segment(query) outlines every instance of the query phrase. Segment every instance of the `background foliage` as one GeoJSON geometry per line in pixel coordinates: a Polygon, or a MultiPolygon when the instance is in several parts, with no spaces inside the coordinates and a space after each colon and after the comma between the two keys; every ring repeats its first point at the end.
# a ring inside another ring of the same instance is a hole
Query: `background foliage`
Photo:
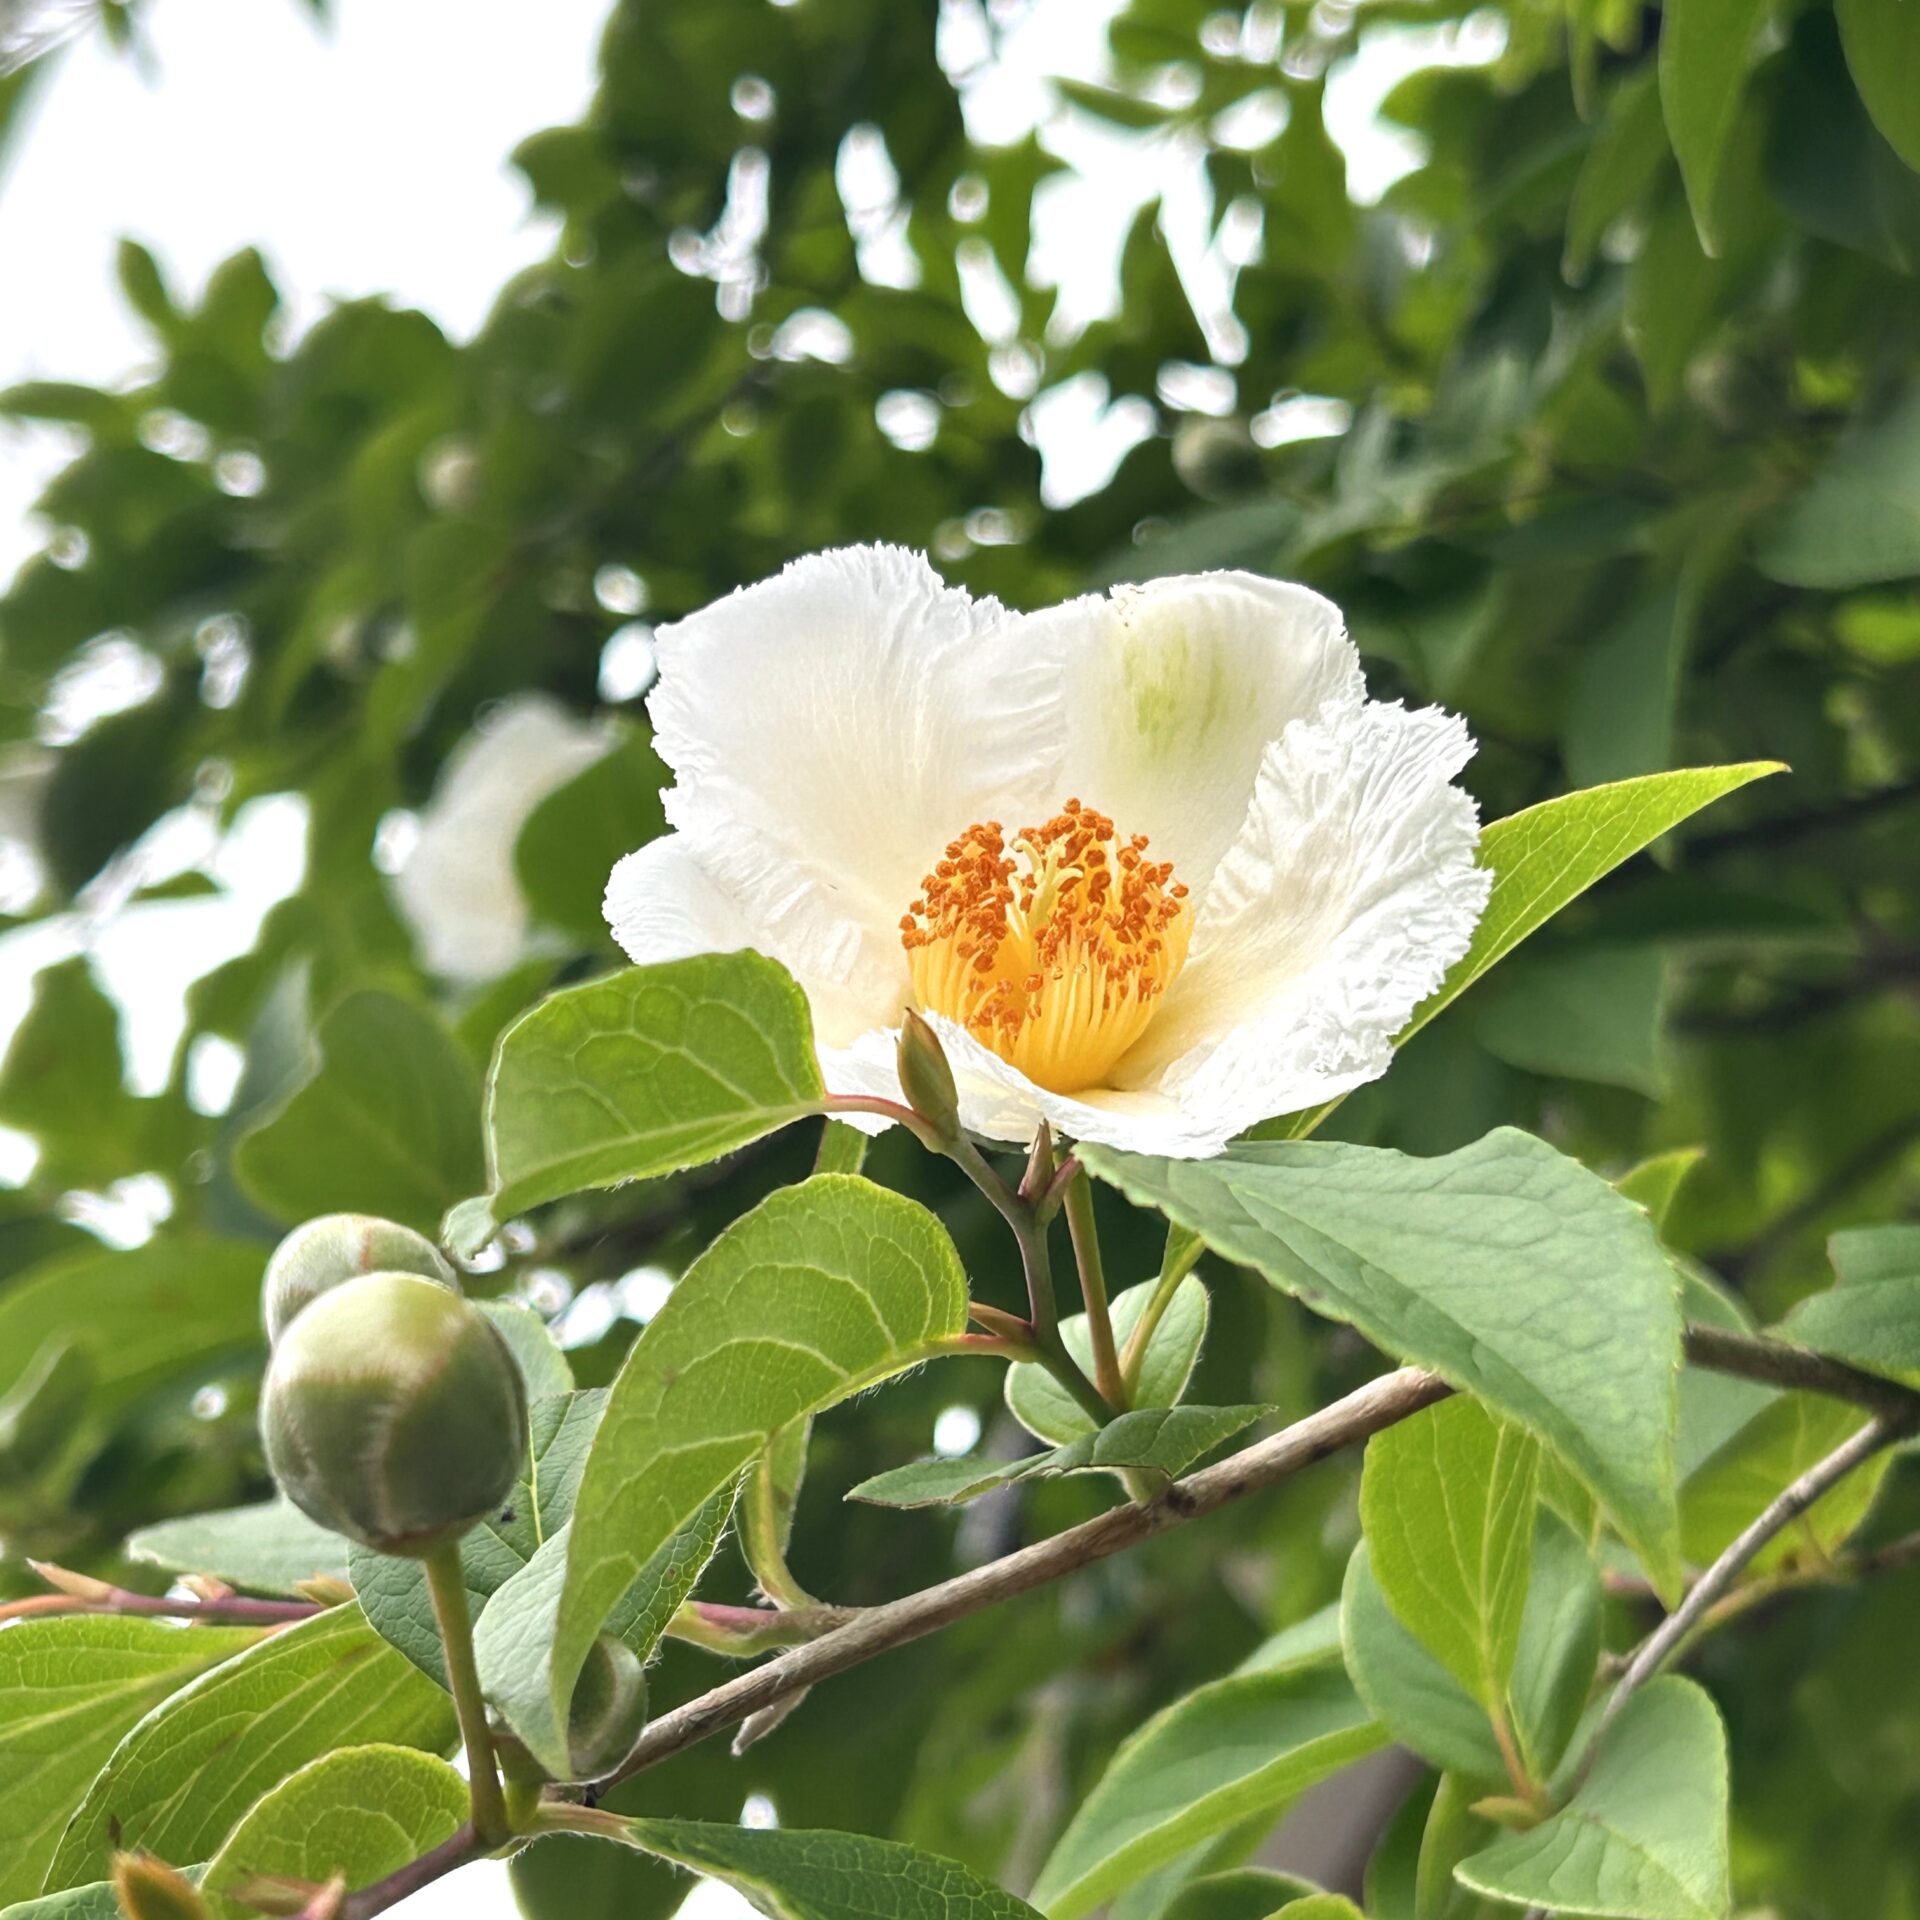
{"type": "MultiPolygon", "coordinates": [[[[1112,88],[1065,87],[1057,108],[1190,157],[1233,309],[1197,317],[1155,205],[1126,237],[1116,312],[1067,329],[1029,267],[1033,204],[1059,166],[1042,134],[993,148],[967,137],[966,73],[1011,12],[855,0],[719,5],[633,1],[610,14],[592,111],[526,142],[516,160],[564,232],[468,345],[375,298],[343,305],[290,345],[261,259],[242,253],[191,298],[129,244],[122,283],[154,335],[156,372],[125,392],[43,383],[0,396],[10,415],[72,424],[86,445],[41,501],[57,536],[0,598],[1,727],[41,880],[16,918],[117,915],[218,885],[154,861],[154,827],[183,808],[224,826],[262,795],[303,797],[307,865],[250,954],[200,979],[168,1086],[127,1091],[116,1012],[83,958],[48,969],[0,1074],[0,1120],[37,1143],[33,1173],[0,1203],[0,1592],[27,1591],[30,1555],[153,1586],[118,1550],[130,1527],[258,1496],[256,1278],[267,1246],[310,1212],[355,1206],[431,1227],[480,1184],[479,1077],[501,1028],[546,991],[614,964],[596,903],[610,861],[661,828],[641,702],[602,654],[811,548],[874,538],[928,547],[952,579],[1026,607],[1120,578],[1237,565],[1311,582],[1345,607],[1377,691],[1464,711],[1482,748],[1467,777],[1492,818],[1571,787],[1672,766],[1777,756],[1792,765],[1602,886],[1329,1123],[1329,1135],[1440,1152],[1512,1121],[1608,1170],[1698,1147],[1666,1232],[1770,1319],[1825,1281],[1827,1233],[1920,1210],[1920,297],[1920,59],[1900,4],[1517,0],[1473,12],[1498,57],[1414,74],[1384,107],[1424,156],[1375,206],[1355,203],[1322,117],[1324,75],[1370,33],[1461,22],[1449,3],[1220,7],[1136,0],[1111,25],[1112,88]],[[556,788],[520,831],[513,859],[534,931],[481,980],[430,972],[377,853],[494,703],[531,690],[611,723],[607,755],[556,788]],[[1054,505],[1025,418],[1031,397],[1082,373],[1149,407],[1153,428],[1090,495],[1054,505]],[[141,1174],[164,1181],[171,1212],[144,1246],[103,1250],[74,1200],[141,1174]],[[151,691],[72,734],[62,704],[133,646],[151,691]],[[186,1063],[208,1034],[245,1052],[231,1107],[197,1111],[186,1063]],[[898,189],[848,203],[849,158],[884,146],[898,189]]],[[[633,1810],[728,1819],[762,1791],[787,1823],[892,1833],[1024,1887],[1122,1735],[1337,1593],[1359,1522],[1353,1462],[1128,1557],[847,1676],[742,1760],[698,1749],[631,1789],[633,1810]]],[[[1733,1736],[1735,1889],[1793,1916],[1920,1915],[1920,1701],[1906,1644],[1920,1573],[1758,1615],[1704,1661],[1733,1736]]],[[[994,1440],[996,1373],[969,1361],[844,1410],[818,1434],[796,1539],[799,1578],[840,1602],[879,1600],[1096,1507],[1084,1482],[1051,1480],[955,1519],[840,1503],[852,1481],[922,1453],[938,1408],[971,1386],[994,1440]]],[[[706,1170],[555,1206],[475,1286],[554,1305],[647,1263],[676,1271],[746,1204],[806,1168],[814,1142],[795,1131],[706,1170]]],[[[1199,1400],[1306,1411],[1373,1369],[1370,1350],[1261,1287],[1217,1283],[1199,1400]]],[[[516,1869],[530,1912],[591,1916],[667,1911],[684,1885],[646,1861],[549,1841],[516,1869]]],[[[1018,1292],[985,1203],[895,1136],[874,1167],[941,1212],[985,1298],[1018,1292]]],[[[1160,1249],[1103,1191],[1117,1289],[1150,1273],[1160,1249]]],[[[583,1386],[609,1379],[636,1325],[618,1310],[573,1360],[583,1386]]],[[[711,1663],[676,1647],[654,1679],[662,1701],[706,1684],[711,1663]]],[[[1897,1484],[1873,1525],[1893,1533],[1915,1496],[1897,1484]]],[[[709,1590],[744,1599],[748,1576],[726,1560],[709,1590]]]]}

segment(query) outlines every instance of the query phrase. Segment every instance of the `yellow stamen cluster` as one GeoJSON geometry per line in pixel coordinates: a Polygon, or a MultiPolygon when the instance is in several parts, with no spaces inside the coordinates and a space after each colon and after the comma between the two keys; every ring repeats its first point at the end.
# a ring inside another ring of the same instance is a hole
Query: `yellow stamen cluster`
{"type": "Polygon", "coordinates": [[[1149,861],[1145,834],[1120,839],[1109,817],[1071,798],[1052,819],[1007,838],[999,821],[975,823],[948,845],[899,923],[920,1007],[955,1020],[1038,1085],[1065,1094],[1099,1084],[1147,1027],[1157,1001],[1184,964],[1193,918],[1186,885],[1174,881],[1171,863],[1149,861]]]}

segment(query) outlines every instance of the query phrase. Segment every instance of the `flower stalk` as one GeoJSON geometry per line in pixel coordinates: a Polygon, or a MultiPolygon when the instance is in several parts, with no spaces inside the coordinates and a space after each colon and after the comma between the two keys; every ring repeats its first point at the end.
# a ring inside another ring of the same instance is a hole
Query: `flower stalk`
{"type": "Polygon", "coordinates": [[[471,1615],[457,1541],[448,1541],[427,1556],[424,1563],[437,1625],[445,1653],[449,1682],[468,1762],[472,1825],[476,1837],[483,1846],[497,1846],[511,1834],[473,1648],[471,1615]]]}
{"type": "Polygon", "coordinates": [[[1130,1404],[1130,1396],[1116,1348],[1109,1298],[1095,1216],[1091,1181],[1083,1169],[1075,1168],[1065,1188],[1064,1206],[1088,1321],[1095,1385],[1111,1410],[1124,1413],[1130,1404]]]}

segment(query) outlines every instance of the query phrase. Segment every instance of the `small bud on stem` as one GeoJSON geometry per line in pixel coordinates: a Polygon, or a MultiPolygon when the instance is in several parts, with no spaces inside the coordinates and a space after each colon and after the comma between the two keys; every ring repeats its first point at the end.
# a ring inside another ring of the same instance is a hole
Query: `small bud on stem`
{"type": "Polygon", "coordinates": [[[908,1105],[946,1143],[962,1134],[956,1084],[943,1047],[932,1026],[917,1012],[910,1008],[904,1013],[897,1049],[898,1074],[908,1105]]]}

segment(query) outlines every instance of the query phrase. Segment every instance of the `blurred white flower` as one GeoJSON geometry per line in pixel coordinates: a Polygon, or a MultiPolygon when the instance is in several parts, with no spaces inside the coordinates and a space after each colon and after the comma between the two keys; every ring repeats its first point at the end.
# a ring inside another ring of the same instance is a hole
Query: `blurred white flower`
{"type": "Polygon", "coordinates": [[[417,838],[395,881],[398,903],[428,969],[456,981],[473,982],[495,977],[525,956],[531,915],[514,869],[514,846],[523,825],[542,800],[610,750],[615,736],[607,723],[580,721],[546,696],[527,694],[497,708],[447,759],[429,803],[420,812],[417,838]]]}
{"type": "Polygon", "coordinates": [[[649,702],[659,750],[678,776],[665,804],[674,831],[616,866],[605,905],[613,932],[636,962],[752,946],[786,964],[809,996],[828,1089],[900,1100],[894,1044],[903,1008],[920,1008],[946,1045],[967,1127],[992,1138],[1024,1142],[1046,1118],[1065,1136],[1177,1156],[1209,1154],[1256,1120],[1314,1105],[1383,1073],[1395,1033],[1465,950],[1488,893],[1473,802],[1451,782],[1473,750],[1458,718],[1370,701],[1337,608],[1305,589],[1235,572],[1166,579],[1022,616],[947,587],[919,555],[870,546],[814,556],[656,635],[660,676],[649,702]]]}

